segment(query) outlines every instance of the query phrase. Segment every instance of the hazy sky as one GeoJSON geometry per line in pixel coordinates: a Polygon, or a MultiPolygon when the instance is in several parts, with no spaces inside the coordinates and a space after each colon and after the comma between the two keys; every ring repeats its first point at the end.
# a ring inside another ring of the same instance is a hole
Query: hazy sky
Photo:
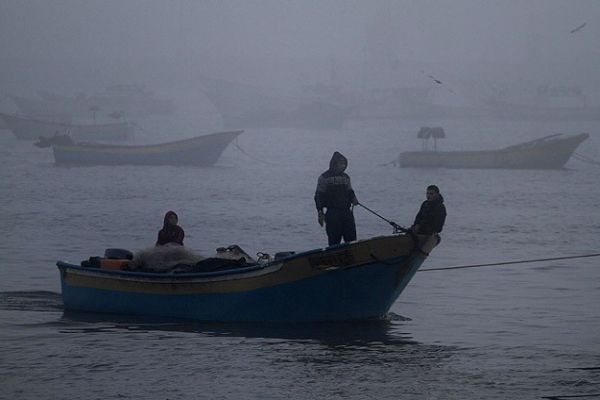
{"type": "Polygon", "coordinates": [[[547,81],[599,85],[600,45],[600,0],[481,1],[477,0],[432,1],[302,0],[247,0],[213,1],[179,0],[0,0],[0,91],[43,86],[87,89],[112,83],[146,80],[158,86],[186,86],[200,74],[274,86],[299,82],[328,81],[333,75],[341,84],[355,84],[367,74],[406,85],[427,79],[424,72],[452,79],[537,79],[547,81]],[[569,32],[585,22],[586,26],[576,33],[569,32]]]}

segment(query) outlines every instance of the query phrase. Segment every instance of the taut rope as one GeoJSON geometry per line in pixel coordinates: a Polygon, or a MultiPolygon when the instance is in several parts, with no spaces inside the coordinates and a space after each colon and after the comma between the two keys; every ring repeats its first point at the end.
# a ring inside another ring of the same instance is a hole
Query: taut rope
{"type": "Polygon", "coordinates": [[[506,265],[537,262],[561,260],[583,258],[595,257],[599,257],[600,253],[592,253],[590,254],[558,257],[546,258],[532,259],[502,262],[481,264],[464,265],[456,266],[423,269],[418,271],[424,272],[427,271],[435,271],[446,270],[461,269],[494,266],[506,265]]]}

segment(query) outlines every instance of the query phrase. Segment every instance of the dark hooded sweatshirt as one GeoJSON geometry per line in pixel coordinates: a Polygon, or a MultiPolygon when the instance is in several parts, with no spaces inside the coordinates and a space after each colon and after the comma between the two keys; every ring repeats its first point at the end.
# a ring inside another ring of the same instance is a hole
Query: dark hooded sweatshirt
{"type": "Polygon", "coordinates": [[[175,243],[183,246],[184,230],[180,226],[176,225],[169,225],[169,217],[173,215],[177,217],[176,213],[172,211],[168,211],[164,217],[163,228],[159,231],[156,246],[164,245],[168,243],[175,243]]]}
{"type": "Polygon", "coordinates": [[[415,225],[419,225],[419,234],[431,235],[435,233],[439,233],[442,231],[446,217],[446,209],[444,204],[444,200],[441,193],[437,198],[431,201],[427,200],[423,202],[417,215],[414,222],[415,225]]]}
{"type": "Polygon", "coordinates": [[[334,168],[335,163],[339,160],[344,160],[347,165],[347,160],[340,152],[335,152],[332,157],[329,164],[329,169],[319,176],[316,190],[314,198],[317,210],[322,210],[323,208],[332,209],[349,209],[355,194],[352,188],[350,178],[345,172],[335,173],[334,168]]]}

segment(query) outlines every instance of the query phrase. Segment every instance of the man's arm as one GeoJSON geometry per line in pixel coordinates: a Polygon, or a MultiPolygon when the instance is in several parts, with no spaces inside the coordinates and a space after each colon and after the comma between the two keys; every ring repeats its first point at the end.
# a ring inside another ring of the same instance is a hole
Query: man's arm
{"type": "Polygon", "coordinates": [[[355,193],[352,187],[351,180],[349,176],[347,174],[348,180],[348,186],[351,204],[354,206],[358,205],[359,203],[355,193]]]}
{"type": "Polygon", "coordinates": [[[444,206],[442,205],[437,209],[434,216],[435,216],[434,220],[433,227],[434,232],[439,233],[442,231],[445,222],[446,216],[446,210],[444,206]]]}
{"type": "Polygon", "coordinates": [[[318,179],[317,186],[314,197],[315,203],[318,213],[318,222],[320,226],[323,226],[325,219],[324,212],[323,210],[324,206],[322,197],[325,192],[326,188],[326,183],[324,178],[321,174],[318,179]]]}

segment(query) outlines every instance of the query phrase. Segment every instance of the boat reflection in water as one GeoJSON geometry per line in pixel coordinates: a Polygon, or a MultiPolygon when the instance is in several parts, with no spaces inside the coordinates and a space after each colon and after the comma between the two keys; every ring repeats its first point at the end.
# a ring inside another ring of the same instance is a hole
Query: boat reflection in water
{"type": "Polygon", "coordinates": [[[209,337],[232,337],[318,341],[331,346],[385,344],[403,345],[416,344],[409,333],[402,331],[402,324],[407,318],[391,314],[388,318],[346,321],[303,322],[299,323],[279,322],[223,322],[197,321],[164,317],[123,315],[115,314],[104,314],[65,310],[60,321],[64,330],[79,331],[116,332],[114,331],[164,332],[198,334],[209,337]]]}

